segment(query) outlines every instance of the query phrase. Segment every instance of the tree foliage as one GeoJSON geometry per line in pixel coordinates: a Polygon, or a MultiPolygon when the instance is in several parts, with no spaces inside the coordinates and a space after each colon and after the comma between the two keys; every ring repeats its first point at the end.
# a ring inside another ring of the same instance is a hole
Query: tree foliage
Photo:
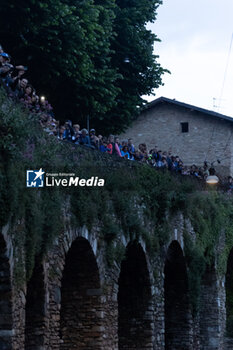
{"type": "Polygon", "coordinates": [[[58,119],[70,118],[74,121],[84,123],[88,114],[91,118],[91,126],[100,127],[106,131],[120,131],[128,125],[143,103],[141,96],[149,93],[161,84],[161,77],[164,71],[156,61],[157,57],[153,55],[153,43],[159,39],[146,28],[146,22],[155,20],[157,8],[161,0],[26,0],[2,0],[0,4],[1,38],[1,44],[16,60],[17,64],[25,64],[29,66],[29,79],[41,94],[45,94],[54,107],[58,119]]]}
{"type": "Polygon", "coordinates": [[[152,90],[162,84],[161,76],[165,71],[156,60],[158,57],[153,54],[153,48],[154,42],[159,40],[153,33],[146,28],[147,22],[153,22],[156,18],[156,10],[161,1],[153,0],[116,0],[117,7],[115,11],[116,17],[114,23],[114,30],[117,34],[112,41],[112,48],[114,52],[112,59],[112,65],[116,68],[123,78],[117,80],[117,84],[119,91],[117,98],[117,105],[112,108],[109,114],[109,125],[114,117],[114,130],[119,131],[127,127],[130,123],[138,114],[145,101],[140,96],[150,94],[152,90]]]}

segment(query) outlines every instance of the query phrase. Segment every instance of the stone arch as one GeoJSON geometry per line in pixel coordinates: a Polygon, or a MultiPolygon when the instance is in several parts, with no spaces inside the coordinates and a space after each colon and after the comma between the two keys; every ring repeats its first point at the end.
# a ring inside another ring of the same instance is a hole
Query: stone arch
{"type": "Polygon", "coordinates": [[[7,252],[6,243],[4,238],[2,234],[0,234],[0,350],[12,350],[13,321],[12,308],[12,292],[11,277],[9,260],[7,256],[7,252]]]}
{"type": "Polygon", "coordinates": [[[46,307],[45,309],[46,301],[46,297],[44,275],[44,269],[42,263],[36,262],[32,275],[27,285],[27,289],[25,311],[25,350],[41,350],[45,344],[45,340],[44,338],[45,334],[46,320],[45,318],[46,314],[46,307]]]}
{"type": "Polygon", "coordinates": [[[60,350],[76,349],[83,350],[97,350],[101,349],[102,335],[102,314],[100,280],[96,259],[90,244],[85,238],[79,237],[72,244],[65,258],[65,264],[62,276],[61,285],[61,299],[60,322],[60,337],[61,341],[60,350]]]}
{"type": "Polygon", "coordinates": [[[118,282],[119,287],[118,294],[118,330],[119,350],[128,349],[138,349],[136,350],[152,349],[152,336],[153,312],[151,306],[151,286],[148,267],[145,254],[141,245],[135,241],[127,245],[125,259],[122,261],[120,274],[118,282]]]}
{"type": "Polygon", "coordinates": [[[178,241],[172,241],[167,251],[164,273],[165,275],[164,286],[165,308],[165,350],[186,350],[190,349],[190,329],[191,315],[189,306],[187,273],[184,255],[182,250],[178,241]]]}
{"type": "Polygon", "coordinates": [[[227,268],[225,284],[226,292],[226,336],[233,339],[233,248],[232,248],[229,255],[227,263],[227,268]]]}

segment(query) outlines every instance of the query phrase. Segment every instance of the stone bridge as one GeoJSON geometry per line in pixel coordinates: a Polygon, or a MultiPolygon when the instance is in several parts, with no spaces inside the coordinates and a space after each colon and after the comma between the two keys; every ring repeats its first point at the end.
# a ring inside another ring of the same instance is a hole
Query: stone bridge
{"type": "Polygon", "coordinates": [[[229,198],[207,188],[190,177],[181,177],[177,174],[161,171],[139,162],[133,162],[80,146],[76,147],[45,134],[38,124],[37,116],[28,114],[0,92],[0,109],[1,115],[0,136],[0,350],[233,350],[232,340],[226,338],[233,330],[233,206],[229,198]],[[73,173],[84,179],[95,176],[105,180],[105,186],[100,188],[49,188],[25,188],[26,171],[30,169],[42,169],[47,173],[73,173]]]}
{"type": "MultiPolygon", "coordinates": [[[[220,350],[233,348],[230,340],[225,338],[226,308],[225,276],[219,277],[215,270],[215,265],[207,269],[202,279],[200,304],[198,312],[194,314],[191,307],[183,242],[185,225],[191,238],[195,240],[195,233],[190,223],[186,223],[182,214],[177,214],[173,220],[169,241],[161,250],[159,256],[151,258],[144,241],[133,237],[128,240],[122,235],[121,244],[125,256],[123,260],[107,263],[106,252],[106,245],[101,236],[100,230],[97,226],[90,231],[85,227],[72,228],[67,215],[65,229],[53,243],[45,255],[36,262],[32,276],[28,282],[14,280],[13,271],[19,268],[15,245],[8,225],[3,228],[0,237],[0,350],[7,350],[125,350],[220,350]]],[[[231,252],[228,263],[228,272],[233,270],[233,253],[231,252]]],[[[23,225],[19,222],[19,228],[23,225]]],[[[23,250],[19,253],[24,254],[23,250]]]]}

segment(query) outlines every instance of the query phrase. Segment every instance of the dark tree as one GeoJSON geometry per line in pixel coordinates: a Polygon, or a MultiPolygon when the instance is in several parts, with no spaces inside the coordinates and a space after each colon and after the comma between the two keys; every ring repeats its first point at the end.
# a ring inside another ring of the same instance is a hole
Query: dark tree
{"type": "Polygon", "coordinates": [[[151,31],[146,28],[147,22],[153,22],[156,18],[156,12],[157,8],[161,2],[160,0],[116,0],[117,6],[115,10],[116,16],[114,23],[114,30],[117,34],[112,41],[112,48],[114,51],[112,58],[112,65],[120,73],[122,78],[117,80],[117,87],[119,87],[119,93],[117,97],[117,105],[113,107],[106,117],[104,121],[109,131],[114,131],[119,132],[126,128],[134,118],[136,118],[142,107],[145,101],[140,96],[150,94],[154,88],[158,88],[162,83],[161,77],[165,71],[156,60],[159,57],[153,54],[153,46],[155,41],[161,41],[151,31]]]}
{"type": "Polygon", "coordinates": [[[101,128],[104,132],[111,131],[118,132],[124,129],[137,114],[143,104],[142,95],[151,93],[153,88],[158,87],[161,83],[161,75],[165,72],[156,61],[157,56],[153,56],[153,47],[154,41],[158,40],[156,36],[146,29],[146,22],[155,20],[157,7],[161,1],[157,0],[40,0],[2,0],[0,4],[1,42],[6,51],[10,53],[15,60],[14,64],[24,64],[29,66],[28,77],[39,93],[46,95],[55,110],[56,118],[63,120],[67,118],[80,123],[85,126],[87,115],[90,115],[91,126],[101,128]]]}

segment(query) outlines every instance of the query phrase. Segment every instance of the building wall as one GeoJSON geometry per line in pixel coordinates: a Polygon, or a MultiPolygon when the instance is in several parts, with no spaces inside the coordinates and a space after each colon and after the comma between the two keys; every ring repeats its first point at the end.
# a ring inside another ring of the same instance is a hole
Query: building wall
{"type": "Polygon", "coordinates": [[[230,145],[231,153],[231,167],[230,172],[232,176],[233,172],[233,137],[231,137],[231,147],[230,145]]]}
{"type": "MultiPolygon", "coordinates": [[[[226,174],[233,173],[233,123],[218,119],[199,112],[193,111],[177,106],[164,103],[156,106],[142,113],[139,117],[133,124],[124,134],[120,135],[121,139],[133,138],[133,142],[136,147],[141,143],[146,143],[149,150],[155,146],[164,151],[171,150],[173,155],[179,155],[183,161],[185,165],[190,165],[195,164],[199,166],[206,160],[210,163],[218,159],[229,158],[223,160],[220,167],[226,174]],[[189,133],[181,133],[181,122],[189,122],[189,133]]],[[[219,167],[217,163],[215,163],[217,170],[219,167]]]]}

